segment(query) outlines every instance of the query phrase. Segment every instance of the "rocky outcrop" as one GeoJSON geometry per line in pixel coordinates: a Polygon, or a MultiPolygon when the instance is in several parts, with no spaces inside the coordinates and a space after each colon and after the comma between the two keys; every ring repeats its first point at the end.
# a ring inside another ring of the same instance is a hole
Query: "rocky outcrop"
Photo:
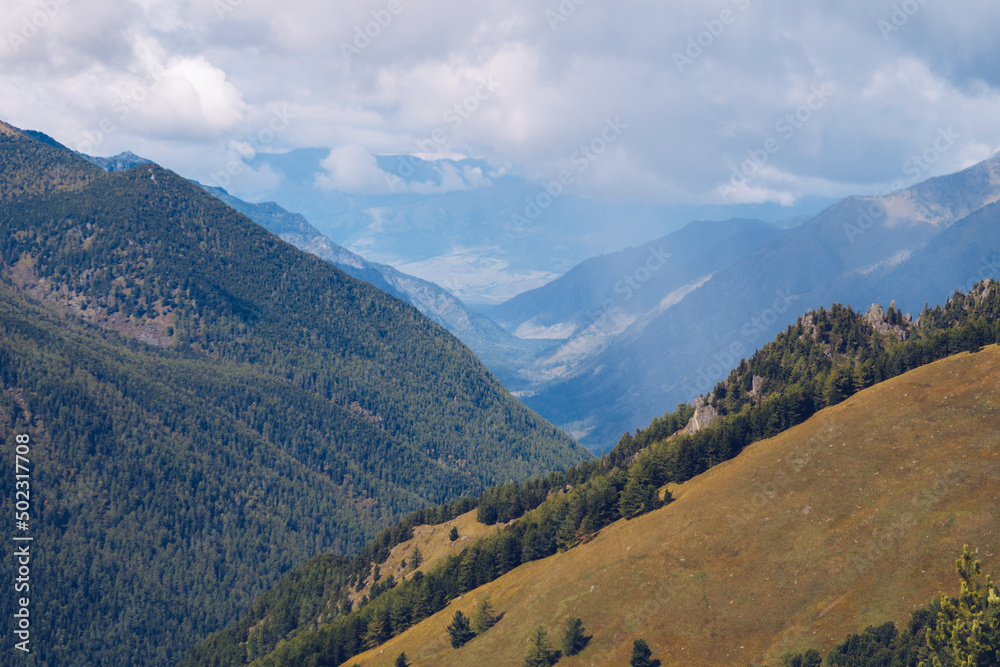
{"type": "Polygon", "coordinates": [[[706,427],[719,416],[717,410],[711,405],[706,397],[699,396],[694,400],[692,404],[695,410],[694,414],[684,428],[680,432],[680,434],[692,435],[706,427]]]}
{"type": "MultiPolygon", "coordinates": [[[[872,304],[867,312],[863,317],[863,321],[882,335],[893,334],[899,341],[905,341],[908,337],[910,330],[915,326],[909,313],[902,315],[902,323],[894,325],[890,323],[890,319],[887,313],[883,309],[881,304],[872,304]]],[[[895,308],[894,300],[890,305],[890,311],[895,308]]]]}

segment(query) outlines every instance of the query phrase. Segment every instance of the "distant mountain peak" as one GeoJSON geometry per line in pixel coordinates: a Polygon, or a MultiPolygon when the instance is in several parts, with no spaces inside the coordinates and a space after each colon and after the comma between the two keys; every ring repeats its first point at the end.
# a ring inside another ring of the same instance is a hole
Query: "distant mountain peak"
{"type": "Polygon", "coordinates": [[[97,157],[79,153],[83,158],[105,171],[112,172],[124,171],[137,166],[151,163],[152,161],[137,155],[130,151],[124,151],[114,156],[108,157],[97,157]]]}

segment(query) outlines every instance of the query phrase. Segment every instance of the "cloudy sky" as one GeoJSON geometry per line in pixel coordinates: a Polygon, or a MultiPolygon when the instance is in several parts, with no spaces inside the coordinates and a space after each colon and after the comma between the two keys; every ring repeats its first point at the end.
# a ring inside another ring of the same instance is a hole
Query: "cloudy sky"
{"type": "MultiPolygon", "coordinates": [[[[20,127],[45,131],[71,147],[102,156],[130,149],[199,181],[255,152],[307,147],[330,148],[325,186],[363,193],[384,187],[370,154],[407,153],[478,157],[546,181],[583,159],[589,164],[581,179],[591,197],[674,203],[793,202],[807,195],[833,196],[884,189],[968,166],[1000,150],[1000,49],[1000,3],[985,0],[947,3],[942,0],[842,0],[835,3],[749,0],[678,1],[512,0],[501,2],[382,0],[329,3],[312,0],[0,0],[0,118],[20,127]]],[[[265,185],[271,174],[253,174],[265,185]]]]}

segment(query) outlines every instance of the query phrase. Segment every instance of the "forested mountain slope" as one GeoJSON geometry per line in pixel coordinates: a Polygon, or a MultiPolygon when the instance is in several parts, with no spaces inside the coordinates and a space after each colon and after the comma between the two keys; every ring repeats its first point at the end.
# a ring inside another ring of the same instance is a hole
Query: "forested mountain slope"
{"type": "Polygon", "coordinates": [[[512,391],[524,382],[517,374],[517,370],[529,365],[535,354],[545,347],[545,342],[521,339],[509,333],[491,319],[470,309],[459,299],[438,285],[404,273],[388,265],[371,262],[341,246],[319,232],[302,215],[290,212],[272,202],[254,204],[238,199],[220,188],[206,187],[209,192],[278,236],[299,248],[332,263],[347,273],[413,305],[430,319],[444,327],[471,348],[489,369],[512,391]]]}
{"type": "Polygon", "coordinates": [[[462,344],[412,307],[282,241],[178,175],[150,164],[117,173],[105,173],[74,154],[0,124],[0,220],[3,435],[26,431],[36,443],[36,512],[39,590],[39,657],[57,664],[128,664],[143,655],[143,664],[171,664],[196,638],[235,619],[235,613],[297,562],[326,551],[355,552],[380,529],[425,504],[445,502],[500,482],[565,467],[588,457],[574,442],[515,401],[462,344]]]}
{"type": "Polygon", "coordinates": [[[187,660],[190,665],[242,665],[257,658],[264,665],[295,663],[322,657],[321,664],[340,664],[368,646],[382,644],[472,590],[540,560],[585,545],[614,522],[648,513],[671,501],[662,484],[685,482],[736,457],[753,443],[795,427],[822,409],[835,406],[862,390],[938,360],[1000,341],[1000,292],[994,282],[977,284],[968,294],[957,293],[943,306],[923,311],[917,324],[894,308],[873,307],[864,316],[840,305],[810,312],[730,373],[697,409],[702,418],[699,429],[682,429],[696,410],[687,404],[654,420],[646,429],[624,436],[608,457],[519,485],[505,485],[487,490],[476,501],[478,519],[487,526],[511,521],[496,534],[465,546],[430,570],[399,568],[402,561],[415,561],[417,547],[430,528],[415,529],[416,523],[407,521],[391,530],[392,540],[379,540],[355,561],[331,564],[321,559],[304,566],[255,603],[252,613],[194,649],[187,660]],[[369,590],[371,595],[359,601],[351,591],[369,590]]]}

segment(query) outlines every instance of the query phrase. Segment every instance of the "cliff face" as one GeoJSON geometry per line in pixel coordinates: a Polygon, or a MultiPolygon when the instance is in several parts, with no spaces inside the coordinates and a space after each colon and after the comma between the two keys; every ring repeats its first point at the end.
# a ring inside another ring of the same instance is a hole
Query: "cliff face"
{"type": "Polygon", "coordinates": [[[710,424],[718,415],[717,409],[709,403],[711,395],[708,397],[697,397],[692,404],[695,409],[694,415],[691,418],[685,428],[679,432],[683,435],[693,435],[710,424]]]}

